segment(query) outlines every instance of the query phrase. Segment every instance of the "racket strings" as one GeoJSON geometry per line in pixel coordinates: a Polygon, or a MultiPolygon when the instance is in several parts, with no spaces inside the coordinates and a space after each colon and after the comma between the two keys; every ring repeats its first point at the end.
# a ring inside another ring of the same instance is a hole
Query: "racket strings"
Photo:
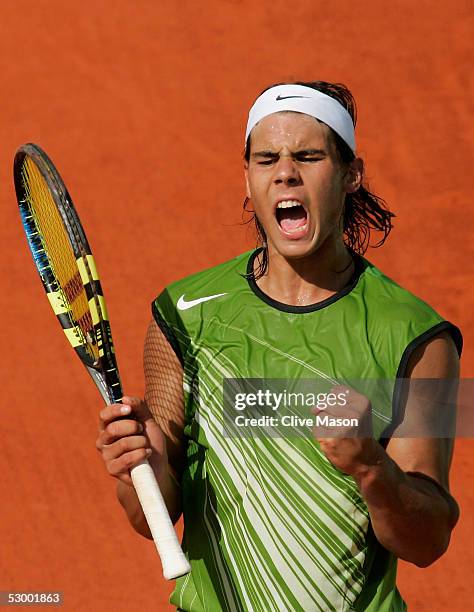
{"type": "Polygon", "coordinates": [[[83,287],[79,271],[77,271],[72,278],[65,283],[62,287],[63,291],[67,297],[70,303],[74,302],[78,298],[79,298],[83,290],[83,287]]]}
{"type": "Polygon", "coordinates": [[[61,216],[55,204],[47,183],[34,161],[26,156],[22,168],[22,178],[27,202],[42,242],[42,246],[47,256],[48,264],[57,284],[53,289],[61,294],[61,299],[76,333],[94,361],[98,360],[98,349],[95,344],[93,323],[87,296],[77,264],[75,255],[70,242],[61,216]]]}

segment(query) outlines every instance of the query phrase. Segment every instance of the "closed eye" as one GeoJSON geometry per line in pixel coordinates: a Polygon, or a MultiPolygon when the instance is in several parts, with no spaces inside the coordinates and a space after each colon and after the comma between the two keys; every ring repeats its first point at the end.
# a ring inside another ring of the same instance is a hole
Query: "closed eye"
{"type": "MultiPolygon", "coordinates": [[[[302,150],[291,154],[291,158],[296,162],[303,163],[315,163],[323,160],[326,156],[326,151],[319,149],[310,149],[308,150],[302,150]]],[[[281,156],[277,153],[274,153],[270,151],[261,151],[253,154],[252,157],[258,165],[269,166],[278,162],[281,156]]]]}
{"type": "Polygon", "coordinates": [[[320,161],[325,158],[322,156],[317,156],[299,155],[295,155],[294,157],[295,161],[307,163],[316,162],[320,161]]]}
{"type": "Polygon", "coordinates": [[[305,150],[298,151],[293,154],[293,158],[297,161],[310,163],[319,161],[323,160],[326,156],[326,152],[321,149],[311,149],[305,150]]]}
{"type": "Polygon", "coordinates": [[[279,160],[279,155],[270,151],[262,151],[251,155],[258,165],[264,165],[268,166],[274,163],[279,160]]]}

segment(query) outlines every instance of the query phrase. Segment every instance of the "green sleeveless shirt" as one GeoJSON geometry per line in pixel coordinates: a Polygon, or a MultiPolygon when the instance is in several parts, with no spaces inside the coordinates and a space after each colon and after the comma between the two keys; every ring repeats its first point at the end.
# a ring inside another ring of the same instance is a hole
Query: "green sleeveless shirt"
{"type": "MultiPolygon", "coordinates": [[[[184,367],[185,433],[187,440],[187,463],[182,479],[184,526],[183,546],[193,570],[178,580],[170,602],[187,612],[252,610],[266,612],[363,610],[377,612],[405,610],[405,605],[396,588],[396,559],[378,543],[371,528],[367,507],[353,479],[333,467],[312,437],[223,436],[223,386],[225,378],[300,379],[321,375],[339,380],[403,378],[410,354],[421,343],[444,330],[450,331],[460,351],[462,339],[459,330],[436,314],[429,306],[393,282],[362,257],[356,257],[356,270],[350,284],[331,298],[310,306],[296,307],[275,302],[244,276],[253,269],[254,251],[170,285],[153,303],[153,314],[184,367]]],[[[374,435],[386,437],[397,418],[397,386],[395,381],[388,401],[379,403],[373,415],[374,435]]]]}

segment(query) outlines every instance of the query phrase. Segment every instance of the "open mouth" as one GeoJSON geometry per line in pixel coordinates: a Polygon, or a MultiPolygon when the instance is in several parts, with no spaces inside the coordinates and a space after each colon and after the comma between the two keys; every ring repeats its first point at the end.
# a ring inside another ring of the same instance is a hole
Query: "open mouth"
{"type": "Polygon", "coordinates": [[[303,233],[306,230],[308,218],[305,208],[296,200],[286,200],[278,202],[276,210],[276,218],[280,227],[285,234],[296,236],[303,233]]]}

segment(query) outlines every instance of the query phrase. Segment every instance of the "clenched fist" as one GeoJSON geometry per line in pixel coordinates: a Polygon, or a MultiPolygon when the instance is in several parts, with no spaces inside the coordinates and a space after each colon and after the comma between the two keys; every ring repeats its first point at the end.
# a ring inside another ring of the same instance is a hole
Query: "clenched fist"
{"type": "Polygon", "coordinates": [[[343,385],[331,388],[331,395],[339,399],[322,410],[314,407],[311,412],[316,415],[315,424],[313,431],[322,451],[330,462],[337,468],[346,474],[353,476],[357,476],[363,473],[379,459],[380,444],[372,437],[372,418],[370,401],[363,395],[343,385]]]}

